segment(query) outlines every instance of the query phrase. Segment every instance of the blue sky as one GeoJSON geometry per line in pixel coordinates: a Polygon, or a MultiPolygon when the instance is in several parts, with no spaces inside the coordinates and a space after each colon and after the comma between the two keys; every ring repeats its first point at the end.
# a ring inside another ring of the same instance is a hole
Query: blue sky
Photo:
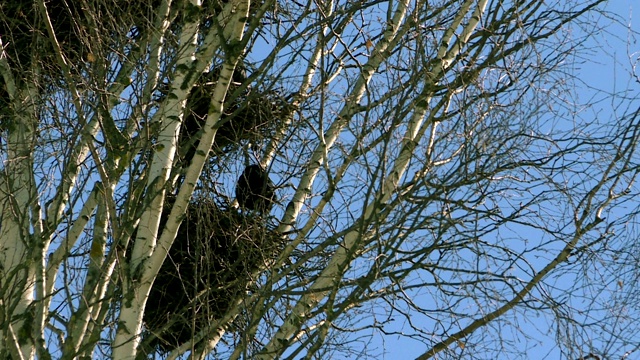
{"type": "MultiPolygon", "coordinates": [[[[616,16],[610,18],[606,16],[594,16],[594,29],[601,28],[590,37],[568,67],[572,68],[577,96],[576,102],[585,105],[584,110],[577,116],[582,120],[590,122],[596,120],[601,122],[614,121],[626,111],[628,106],[637,107],[640,103],[634,104],[632,99],[640,97],[640,85],[632,72],[634,66],[640,66],[640,39],[637,35],[640,31],[640,3],[634,0],[613,0],[606,5],[605,10],[616,16]],[[616,94],[612,99],[611,94],[616,94]]],[[[519,333],[506,332],[501,334],[506,341],[514,341],[517,346],[522,346],[528,359],[559,359],[561,355],[555,345],[555,329],[549,327],[553,325],[551,319],[540,317],[530,323],[522,323],[525,333],[531,334],[532,339],[526,342],[518,339],[519,333]],[[548,329],[547,337],[543,334],[548,329]]],[[[415,341],[398,336],[396,337],[376,337],[379,347],[383,348],[387,359],[414,359],[428,348],[415,341]]],[[[470,354],[461,353],[463,358],[469,358],[470,354]]],[[[483,355],[475,354],[482,359],[483,355]]],[[[493,328],[489,331],[497,331],[493,328]]]]}
{"type": "MultiPolygon", "coordinates": [[[[581,63],[576,64],[576,75],[583,83],[581,87],[577,89],[581,101],[586,101],[599,92],[605,92],[595,99],[601,99],[605,98],[604,94],[612,93],[627,92],[631,95],[636,95],[640,87],[637,80],[631,77],[632,66],[640,64],[635,62],[640,56],[640,39],[637,35],[640,31],[640,4],[633,0],[614,0],[608,2],[605,9],[618,17],[613,19],[600,18],[600,25],[604,27],[592,37],[590,42],[584,44],[587,56],[581,63]]],[[[610,102],[596,104],[593,108],[598,111],[611,111],[612,107],[610,102]]]]}

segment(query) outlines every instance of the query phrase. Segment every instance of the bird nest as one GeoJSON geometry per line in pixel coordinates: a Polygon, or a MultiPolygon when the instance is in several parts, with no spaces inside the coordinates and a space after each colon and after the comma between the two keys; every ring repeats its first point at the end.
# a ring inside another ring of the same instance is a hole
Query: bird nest
{"type": "MultiPolygon", "coordinates": [[[[159,5],[158,1],[142,1],[110,0],[106,2],[87,3],[76,1],[50,1],[46,3],[47,10],[53,31],[67,61],[71,65],[75,64],[99,42],[107,40],[114,40],[118,37],[95,39],[95,33],[90,33],[88,29],[98,26],[111,33],[118,32],[125,34],[133,29],[147,29],[152,22],[153,9],[159,5]],[[99,15],[101,21],[89,23],[86,19],[94,19],[99,15]]],[[[9,64],[12,68],[21,67],[27,70],[35,61],[43,66],[43,70],[50,75],[58,76],[59,69],[46,24],[39,7],[32,2],[9,0],[1,6],[4,17],[0,17],[0,32],[3,36],[3,42],[9,64]]]]}
{"type": "MultiPolygon", "coordinates": [[[[144,342],[148,348],[166,352],[192,340],[199,333],[208,331],[209,324],[215,319],[219,319],[231,308],[232,304],[255,284],[255,275],[269,263],[281,248],[283,241],[274,231],[266,228],[264,220],[259,217],[246,216],[232,209],[222,209],[211,200],[203,199],[190,203],[185,218],[180,226],[175,240],[162,266],[151,290],[144,314],[144,322],[148,334],[144,342]]],[[[163,214],[163,222],[170,212],[171,202],[167,206],[163,214]]]]}
{"type": "MultiPolygon", "coordinates": [[[[291,111],[291,107],[276,90],[260,91],[244,84],[247,80],[243,64],[239,66],[230,80],[230,84],[224,110],[216,126],[217,131],[212,148],[212,155],[218,154],[236,149],[243,143],[257,143],[272,136],[276,127],[291,111]]],[[[183,167],[187,166],[193,157],[201,136],[203,127],[206,121],[215,87],[220,76],[220,68],[215,68],[210,72],[203,74],[191,91],[187,101],[184,119],[179,140],[178,158],[183,167]]]]}

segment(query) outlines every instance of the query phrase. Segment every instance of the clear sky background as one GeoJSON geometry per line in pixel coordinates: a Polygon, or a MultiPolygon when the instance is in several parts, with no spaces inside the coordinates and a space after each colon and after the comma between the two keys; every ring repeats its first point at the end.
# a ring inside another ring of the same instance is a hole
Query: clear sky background
{"type": "MultiPolygon", "coordinates": [[[[583,81],[583,86],[577,89],[580,101],[586,102],[594,96],[596,100],[602,100],[612,93],[624,93],[628,96],[637,98],[640,90],[638,75],[640,75],[640,69],[636,69],[636,74],[632,73],[634,66],[640,66],[640,36],[640,3],[635,0],[612,0],[607,3],[605,9],[616,17],[609,19],[602,17],[598,25],[602,30],[595,33],[590,42],[584,44],[585,50],[581,51],[589,56],[577,63],[575,69],[577,78],[583,81]]],[[[592,108],[603,115],[612,113],[612,104],[608,101],[595,103],[592,108]]]]}
{"type": "MultiPolygon", "coordinates": [[[[601,122],[614,121],[624,114],[626,110],[640,106],[640,41],[640,2],[636,0],[611,0],[604,8],[609,14],[593,17],[598,21],[594,24],[594,33],[579,51],[572,64],[568,64],[567,68],[573,72],[577,95],[576,102],[585,105],[584,111],[579,115],[580,119],[590,122],[596,120],[601,122]],[[634,99],[639,99],[634,105],[634,99]]],[[[537,342],[518,339],[519,333],[506,331],[500,335],[506,340],[521,344],[527,357],[522,359],[538,360],[543,359],[560,359],[561,355],[556,345],[555,338],[556,330],[548,327],[553,324],[551,320],[541,317],[533,321],[533,325],[524,322],[520,324],[524,333],[532,334],[532,337],[541,336],[537,342]],[[541,335],[548,328],[548,338],[541,335]]],[[[424,345],[399,336],[395,338],[389,337],[377,337],[378,346],[384,348],[385,359],[413,359],[429,349],[424,345]]],[[[640,359],[640,353],[635,352],[626,359],[640,359]]],[[[589,350],[586,346],[593,345],[596,349],[599,344],[584,344],[585,356],[589,350]]],[[[462,358],[477,358],[470,354],[463,354],[462,358]]],[[[474,354],[479,358],[486,358],[480,354],[474,354]]],[[[578,32],[582,30],[572,25],[578,32]]]]}

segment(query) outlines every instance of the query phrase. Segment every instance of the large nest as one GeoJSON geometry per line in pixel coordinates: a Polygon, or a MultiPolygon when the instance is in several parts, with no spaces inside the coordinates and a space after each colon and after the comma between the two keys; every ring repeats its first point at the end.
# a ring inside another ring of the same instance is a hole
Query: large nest
{"type": "MultiPolygon", "coordinates": [[[[235,71],[231,80],[223,114],[217,124],[217,130],[212,149],[212,155],[235,149],[243,143],[256,143],[271,137],[278,123],[290,113],[290,106],[278,92],[272,90],[262,91],[255,89],[248,85],[244,64],[235,71]]],[[[187,100],[185,114],[179,140],[178,158],[182,167],[188,166],[195,153],[211,104],[211,99],[220,75],[219,67],[202,75],[192,90],[187,100]]]]}
{"type": "MultiPolygon", "coordinates": [[[[144,322],[149,334],[144,341],[146,345],[161,352],[167,352],[189,341],[202,331],[206,332],[211,321],[220,318],[230,309],[233,301],[251,288],[255,282],[253,275],[271,261],[282,245],[282,238],[273,231],[267,229],[262,218],[245,216],[233,210],[220,209],[212,200],[202,199],[191,203],[167,257],[152,287],[144,315],[144,322]]],[[[163,223],[172,207],[170,200],[163,214],[163,223]]]]}
{"type": "MultiPolygon", "coordinates": [[[[126,0],[111,0],[91,2],[75,0],[65,1],[46,1],[47,13],[56,37],[67,63],[72,67],[83,63],[89,53],[95,56],[107,56],[109,52],[121,53],[123,44],[141,39],[152,29],[156,20],[155,16],[161,2],[157,0],[132,1],[126,0]],[[96,54],[97,46],[103,49],[96,54]]],[[[14,0],[0,1],[0,36],[2,40],[3,51],[11,68],[26,70],[35,65],[42,65],[43,73],[57,79],[60,75],[60,71],[45,18],[38,4],[32,1],[14,0]]],[[[197,12],[201,19],[201,31],[218,30],[214,18],[219,15],[229,0],[206,0],[197,12]]],[[[188,5],[184,7],[182,2],[174,2],[170,11],[172,24],[169,33],[178,34],[184,17],[193,16],[195,12],[188,5]]],[[[250,10],[253,15],[261,7],[262,2],[252,2],[250,10]]],[[[277,11],[268,12],[274,17],[277,11]]]]}

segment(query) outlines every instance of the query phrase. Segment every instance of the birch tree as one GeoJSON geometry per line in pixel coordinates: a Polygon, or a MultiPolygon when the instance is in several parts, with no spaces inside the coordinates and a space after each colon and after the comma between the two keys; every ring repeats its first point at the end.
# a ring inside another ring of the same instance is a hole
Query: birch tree
{"type": "MultiPolygon", "coordinates": [[[[418,359],[520,357],[539,343],[566,358],[629,356],[640,344],[636,331],[620,332],[621,324],[631,324],[632,315],[609,316],[632,302],[599,303],[591,275],[598,263],[615,264],[618,258],[597,255],[605,249],[619,257],[624,247],[613,238],[635,236],[638,153],[639,119],[632,102],[622,101],[625,111],[607,119],[596,119],[572,100],[576,90],[568,64],[581,53],[582,42],[595,33],[604,0],[546,1],[462,0],[450,1],[153,1],[134,4],[121,0],[50,2],[38,0],[28,3],[9,1],[0,6],[1,141],[0,212],[0,357],[13,359],[142,358],[340,358],[392,356],[406,345],[418,359]],[[248,165],[258,165],[266,176],[243,193],[259,198],[260,207],[236,202],[236,182],[248,165]],[[587,301],[580,303],[571,298],[579,293],[587,301]]],[[[625,281],[610,273],[596,279],[634,294],[625,281]]],[[[619,272],[633,271],[636,262],[627,257],[619,272]]]]}

